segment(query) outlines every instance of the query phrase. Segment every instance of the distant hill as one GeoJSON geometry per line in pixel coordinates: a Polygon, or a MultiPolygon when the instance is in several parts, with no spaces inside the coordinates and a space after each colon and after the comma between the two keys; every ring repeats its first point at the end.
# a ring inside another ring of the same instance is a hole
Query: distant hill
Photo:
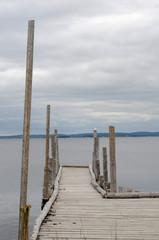
{"type": "MultiPolygon", "coordinates": [[[[159,132],[136,132],[126,133],[118,132],[114,135],[116,135],[116,137],[157,137],[159,136],[159,132]]],[[[89,137],[93,137],[93,133],[83,133],[81,134],[58,134],[59,138],[80,138],[89,137]]],[[[22,135],[16,135],[12,136],[0,136],[0,139],[20,139],[24,136],[22,135]]],[[[43,134],[39,134],[41,135],[30,135],[30,138],[45,138],[45,135],[43,134]]],[[[98,137],[109,137],[109,133],[98,133],[98,137]]],[[[50,136],[51,138],[51,135],[50,136]]]]}

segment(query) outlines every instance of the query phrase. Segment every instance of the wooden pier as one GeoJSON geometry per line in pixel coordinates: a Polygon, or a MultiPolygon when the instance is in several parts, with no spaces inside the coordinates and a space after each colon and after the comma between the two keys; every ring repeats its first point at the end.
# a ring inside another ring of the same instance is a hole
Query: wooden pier
{"type": "MultiPolygon", "coordinates": [[[[115,139],[114,127],[110,126],[110,132],[109,143],[111,152],[110,159],[110,182],[108,182],[107,155],[106,148],[103,148],[103,175],[100,174],[99,147],[99,141],[96,130],[94,130],[94,144],[92,165],[86,166],[70,166],[64,165],[57,168],[56,167],[54,175],[50,165],[48,165],[48,177],[49,181],[45,189],[49,188],[50,197],[43,205],[42,211],[40,215],[37,219],[32,233],[31,240],[35,240],[84,239],[109,239],[118,240],[116,239],[138,240],[142,239],[147,240],[159,239],[159,193],[147,193],[133,192],[133,190],[126,192],[121,191],[125,187],[120,187],[121,192],[117,192],[116,181],[115,139]],[[51,177],[53,175],[57,177],[51,177]],[[54,186],[51,188],[48,186],[54,186]]],[[[52,149],[56,150],[52,156],[56,163],[55,166],[59,164],[58,153],[58,142],[56,136],[56,142],[52,141],[52,149]]],[[[49,163],[51,159],[46,161],[49,163]]],[[[45,145],[49,148],[48,144],[45,145]]]]}
{"type": "Polygon", "coordinates": [[[104,199],[101,194],[98,193],[91,183],[91,175],[88,167],[62,167],[61,178],[59,186],[59,193],[57,199],[50,209],[46,217],[43,221],[39,230],[37,237],[38,240],[67,239],[115,239],[113,240],[122,239],[132,240],[139,239],[149,239],[147,240],[159,239],[159,198],[121,199],[104,199]]]}
{"type": "MultiPolygon", "coordinates": [[[[50,147],[50,105],[48,105],[46,119],[46,147],[43,190],[42,205],[41,203],[42,210],[40,215],[36,220],[30,240],[36,240],[89,239],[104,239],[115,240],[119,239],[136,240],[144,239],[145,240],[159,240],[159,193],[142,193],[134,191],[130,187],[126,193],[123,187],[120,186],[117,193],[116,165],[115,142],[115,130],[114,126],[109,126],[109,150],[110,160],[109,164],[110,168],[108,173],[107,149],[103,146],[103,173],[100,172],[99,147],[99,140],[96,129],[94,129],[94,144],[92,165],[88,166],[60,166],[58,140],[58,131],[55,129],[54,133],[51,137],[51,150],[50,147]],[[50,151],[52,155],[50,159],[50,155],[50,151]]],[[[22,155],[21,178],[20,200],[19,209],[19,231],[18,240],[28,240],[28,233],[30,205],[27,205],[27,190],[28,174],[29,152],[30,119],[31,111],[32,77],[34,32],[34,19],[28,22],[27,62],[26,69],[26,86],[24,112],[23,148],[22,155]]]]}
{"type": "MultiPolygon", "coordinates": [[[[159,239],[159,193],[142,193],[133,191],[128,188],[128,192],[123,192],[124,187],[120,187],[120,192],[117,192],[116,177],[115,143],[115,136],[114,127],[111,126],[109,142],[111,154],[110,157],[110,183],[108,179],[107,158],[107,153],[106,148],[103,148],[103,175],[100,174],[99,147],[99,141],[96,130],[94,130],[94,144],[92,165],[86,166],[70,166],[64,165],[57,168],[55,166],[59,166],[58,149],[58,136],[56,130],[56,141],[52,141],[52,148],[55,152],[50,160],[48,156],[46,159],[49,165],[47,167],[48,171],[47,171],[49,183],[46,185],[44,178],[45,188],[43,189],[48,189],[50,198],[43,202],[42,211],[40,215],[37,219],[32,233],[31,240],[35,240],[84,239],[111,239],[115,240],[119,239],[136,240],[144,239],[150,240],[159,239]],[[53,158],[56,163],[51,165],[53,158]],[[54,166],[54,171],[51,166],[54,166]]],[[[45,145],[49,148],[48,144],[45,145]]]]}

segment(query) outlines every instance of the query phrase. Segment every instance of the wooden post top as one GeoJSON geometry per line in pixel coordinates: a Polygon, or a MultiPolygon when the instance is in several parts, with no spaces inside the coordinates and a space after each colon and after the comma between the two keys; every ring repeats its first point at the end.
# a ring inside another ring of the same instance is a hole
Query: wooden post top
{"type": "Polygon", "coordinates": [[[93,131],[94,133],[94,138],[98,137],[97,136],[97,129],[95,127],[93,131]]]}

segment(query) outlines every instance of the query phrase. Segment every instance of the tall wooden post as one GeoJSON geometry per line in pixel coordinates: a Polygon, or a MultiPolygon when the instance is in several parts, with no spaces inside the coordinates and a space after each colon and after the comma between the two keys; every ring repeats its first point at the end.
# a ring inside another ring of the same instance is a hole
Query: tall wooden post
{"type": "Polygon", "coordinates": [[[50,172],[49,163],[49,145],[50,129],[50,105],[47,105],[46,120],[46,143],[45,160],[44,177],[43,195],[42,204],[42,208],[49,199],[50,195],[49,186],[49,170],[50,172]]]}
{"type": "Polygon", "coordinates": [[[93,157],[92,164],[92,168],[96,177],[97,182],[99,179],[100,172],[100,168],[99,153],[99,138],[97,136],[97,131],[98,130],[94,129],[94,146],[93,157]]]}
{"type": "Polygon", "coordinates": [[[93,154],[92,165],[92,169],[95,174],[95,159],[99,158],[98,157],[98,144],[97,131],[95,128],[93,131],[94,143],[93,154]]]}
{"type": "Polygon", "coordinates": [[[49,191],[50,195],[49,193],[50,197],[53,191],[54,185],[54,174],[55,160],[53,158],[49,158],[49,170],[50,168],[49,174],[50,172],[49,177],[49,191]]]}
{"type": "Polygon", "coordinates": [[[95,159],[95,171],[96,181],[98,182],[99,181],[100,171],[100,160],[99,159],[95,159]]]}
{"type": "Polygon", "coordinates": [[[56,146],[56,175],[57,175],[59,168],[59,155],[58,142],[58,131],[56,128],[54,131],[56,146]]]}
{"type": "Polygon", "coordinates": [[[55,139],[55,134],[53,134],[51,138],[52,153],[53,165],[51,171],[52,171],[52,175],[53,183],[52,181],[53,187],[54,189],[54,184],[56,176],[56,170],[57,166],[55,165],[57,165],[56,158],[56,145],[55,141],[56,137],[55,139]]]}
{"type": "Polygon", "coordinates": [[[116,176],[116,165],[115,150],[115,128],[112,126],[110,126],[109,129],[109,139],[110,155],[110,190],[111,192],[115,192],[117,191],[116,176]]]}
{"type": "Polygon", "coordinates": [[[99,138],[97,136],[97,130],[94,130],[94,155],[95,159],[99,159],[99,138]]]}
{"type": "Polygon", "coordinates": [[[94,128],[93,133],[94,138],[97,138],[97,130],[98,129],[94,128]]]}
{"type": "Polygon", "coordinates": [[[19,223],[19,227],[18,240],[28,240],[28,230],[29,214],[30,206],[27,206],[27,195],[28,173],[29,151],[30,124],[31,110],[32,83],[33,59],[34,36],[34,20],[30,20],[29,22],[28,20],[28,31],[27,48],[26,69],[26,80],[25,93],[24,114],[23,135],[22,157],[21,172],[21,181],[20,196],[19,223]]]}
{"type": "Polygon", "coordinates": [[[107,161],[107,150],[104,146],[103,148],[103,170],[104,184],[104,189],[106,190],[108,183],[108,176],[107,161]]]}
{"type": "Polygon", "coordinates": [[[55,154],[56,156],[55,149],[55,136],[56,135],[52,134],[51,139],[51,148],[52,152],[51,150],[52,154],[52,158],[56,159],[55,158],[55,154]]]}

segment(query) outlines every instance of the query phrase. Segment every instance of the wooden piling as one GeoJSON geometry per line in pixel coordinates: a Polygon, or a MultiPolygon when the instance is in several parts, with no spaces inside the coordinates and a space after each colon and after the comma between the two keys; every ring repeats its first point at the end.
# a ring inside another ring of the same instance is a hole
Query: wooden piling
{"type": "Polygon", "coordinates": [[[93,133],[94,143],[92,157],[92,169],[95,174],[95,150],[96,140],[95,140],[97,137],[97,130],[95,129],[94,128],[93,133]]]}
{"type": "Polygon", "coordinates": [[[51,148],[52,158],[49,158],[49,170],[50,168],[49,175],[49,184],[50,196],[52,192],[52,190],[53,192],[55,180],[59,169],[59,160],[58,143],[58,132],[55,128],[54,133],[51,137],[51,148]]]}
{"type": "Polygon", "coordinates": [[[50,129],[50,105],[47,105],[46,120],[46,143],[45,160],[44,177],[43,195],[42,204],[42,208],[49,199],[50,195],[49,186],[49,174],[50,170],[49,165],[49,145],[50,129]]]}
{"type": "Polygon", "coordinates": [[[26,69],[26,80],[25,93],[24,114],[23,135],[22,159],[21,172],[21,186],[20,190],[19,221],[19,225],[18,240],[28,240],[28,230],[29,214],[30,206],[27,206],[27,194],[28,174],[29,152],[29,147],[30,127],[31,107],[32,85],[33,60],[34,37],[34,20],[30,20],[29,22],[28,20],[28,31],[27,48],[26,69]]]}
{"type": "Polygon", "coordinates": [[[94,157],[95,159],[99,159],[99,140],[97,135],[97,131],[98,130],[94,129],[94,157]]]}
{"type": "Polygon", "coordinates": [[[103,182],[104,188],[104,190],[106,190],[108,186],[108,168],[107,164],[108,166],[107,161],[107,149],[104,147],[102,148],[103,152],[103,178],[104,184],[103,182]]]}
{"type": "Polygon", "coordinates": [[[55,143],[55,136],[56,135],[52,134],[51,139],[51,146],[52,158],[56,159],[55,158],[56,154],[55,143]]]}
{"type": "Polygon", "coordinates": [[[95,171],[96,181],[98,182],[99,181],[100,171],[100,163],[99,159],[95,159],[95,171]]]}
{"type": "Polygon", "coordinates": [[[58,174],[59,166],[60,166],[59,161],[59,153],[58,140],[58,131],[56,128],[54,131],[55,138],[55,142],[56,154],[55,160],[56,158],[56,176],[58,174]]]}
{"type": "Polygon", "coordinates": [[[50,168],[49,175],[49,195],[51,196],[52,193],[54,188],[55,174],[54,173],[55,169],[54,171],[55,165],[55,160],[53,158],[49,158],[49,170],[50,168]]]}
{"type": "Polygon", "coordinates": [[[99,175],[99,186],[104,189],[104,179],[103,175],[99,175]]]}
{"type": "Polygon", "coordinates": [[[97,136],[97,131],[98,130],[94,129],[94,147],[93,152],[92,167],[93,171],[96,177],[97,182],[99,180],[100,170],[99,154],[99,138],[97,136]]]}
{"type": "Polygon", "coordinates": [[[58,150],[57,143],[58,145],[57,140],[57,134],[56,130],[54,130],[54,134],[52,136],[52,156],[55,162],[54,164],[55,168],[53,174],[55,174],[55,178],[56,177],[58,170],[58,165],[59,167],[58,160],[57,148],[58,150]]]}
{"type": "Polygon", "coordinates": [[[57,175],[56,170],[56,164],[57,166],[56,161],[57,160],[53,159],[52,173],[52,181],[53,191],[55,187],[55,180],[57,175]]]}
{"type": "Polygon", "coordinates": [[[116,178],[116,165],[115,150],[115,130],[114,126],[110,126],[109,129],[109,139],[110,155],[110,191],[115,193],[116,191],[117,193],[116,178]]]}
{"type": "Polygon", "coordinates": [[[51,171],[52,171],[52,177],[53,181],[52,179],[53,183],[52,181],[53,187],[54,189],[54,185],[55,179],[57,174],[56,173],[57,166],[55,165],[57,165],[56,160],[56,144],[55,137],[56,139],[55,134],[53,134],[51,138],[51,143],[52,151],[52,155],[53,163],[51,171]]]}

